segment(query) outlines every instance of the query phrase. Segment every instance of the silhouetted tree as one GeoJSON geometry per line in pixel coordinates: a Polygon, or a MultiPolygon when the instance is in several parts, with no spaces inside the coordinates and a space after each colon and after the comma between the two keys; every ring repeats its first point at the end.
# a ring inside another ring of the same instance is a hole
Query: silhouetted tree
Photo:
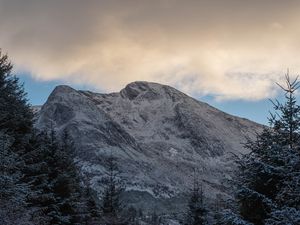
{"type": "Polygon", "coordinates": [[[7,224],[25,224],[28,218],[29,210],[25,209],[26,197],[30,191],[29,189],[29,185],[22,180],[25,163],[23,157],[23,149],[27,142],[28,137],[32,129],[32,118],[33,116],[29,104],[27,103],[26,96],[22,86],[17,79],[12,73],[12,65],[9,61],[7,55],[3,55],[0,49],[0,224],[6,225],[7,224]]]}
{"type": "Polygon", "coordinates": [[[121,179],[119,170],[116,161],[116,159],[111,155],[108,160],[108,169],[106,173],[106,177],[104,178],[103,187],[104,185],[104,190],[102,198],[102,207],[101,205],[103,220],[104,220],[106,224],[112,225],[117,224],[124,224],[125,222],[124,218],[122,218],[122,214],[124,207],[121,200],[121,196],[125,189],[124,184],[121,179]]]}
{"type": "Polygon", "coordinates": [[[2,54],[0,49],[0,130],[8,134],[13,138],[13,142],[11,147],[16,151],[20,151],[23,147],[23,143],[26,142],[27,135],[31,133],[33,125],[32,118],[33,120],[33,114],[29,104],[26,98],[26,94],[24,91],[23,87],[16,76],[12,74],[12,69],[13,67],[6,54],[2,54]]]}
{"type": "Polygon", "coordinates": [[[198,180],[194,177],[194,182],[192,190],[190,194],[190,198],[188,204],[188,209],[186,215],[186,219],[185,224],[188,225],[201,225],[206,224],[206,218],[207,210],[204,204],[204,197],[203,192],[202,185],[199,184],[198,180]]]}
{"type": "Polygon", "coordinates": [[[26,183],[22,182],[22,174],[19,168],[24,162],[20,160],[19,156],[11,150],[11,142],[14,140],[10,136],[5,134],[0,131],[0,225],[20,225],[29,223],[28,211],[26,211],[26,197],[30,191],[29,187],[26,183]]]}
{"type": "Polygon", "coordinates": [[[298,79],[291,81],[289,75],[286,76],[286,87],[280,86],[285,93],[285,101],[283,104],[278,101],[273,102],[275,111],[275,114],[271,114],[269,121],[271,127],[265,127],[262,133],[258,134],[256,141],[249,141],[245,146],[251,151],[239,161],[238,189],[236,195],[239,206],[239,212],[243,219],[256,225],[262,225],[267,223],[274,224],[297,224],[299,220],[294,215],[300,215],[300,203],[299,198],[300,188],[299,184],[300,178],[300,149],[299,145],[300,117],[300,108],[297,104],[295,95],[299,85],[298,79]]]}

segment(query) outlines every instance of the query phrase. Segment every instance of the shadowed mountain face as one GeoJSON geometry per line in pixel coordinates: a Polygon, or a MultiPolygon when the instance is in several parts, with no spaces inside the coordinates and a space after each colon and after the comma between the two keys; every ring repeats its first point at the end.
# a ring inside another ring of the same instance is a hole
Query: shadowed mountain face
{"type": "Polygon", "coordinates": [[[176,211],[182,211],[182,194],[187,192],[192,185],[194,169],[198,172],[198,177],[202,181],[206,197],[212,201],[221,195],[227,195],[228,191],[223,184],[225,178],[229,178],[234,168],[232,153],[239,155],[245,151],[243,144],[248,138],[252,139],[257,131],[261,130],[262,126],[248,120],[229,115],[214,108],[205,103],[200,102],[171,87],[155,83],[141,82],[129,83],[120,93],[102,94],[94,93],[87,91],[78,91],[66,86],[57,86],[37,115],[36,127],[40,129],[54,127],[60,135],[63,130],[68,131],[75,142],[77,158],[83,174],[93,188],[101,193],[101,181],[105,171],[107,159],[111,153],[116,157],[119,167],[126,182],[128,194],[128,201],[137,207],[145,210],[176,211]]]}

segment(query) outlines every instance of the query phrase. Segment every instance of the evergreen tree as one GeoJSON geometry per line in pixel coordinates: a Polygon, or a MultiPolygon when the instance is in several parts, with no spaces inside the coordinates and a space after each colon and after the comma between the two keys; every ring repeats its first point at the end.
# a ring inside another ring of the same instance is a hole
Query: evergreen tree
{"type": "Polygon", "coordinates": [[[111,155],[108,160],[108,169],[106,175],[106,176],[103,181],[104,189],[103,195],[102,198],[102,204],[101,206],[103,219],[106,224],[111,225],[120,224],[124,224],[124,218],[122,218],[123,209],[124,207],[121,201],[121,196],[124,191],[124,185],[121,179],[119,170],[116,161],[116,159],[111,155]]]}
{"type": "Polygon", "coordinates": [[[133,225],[136,224],[137,224],[138,213],[136,209],[132,206],[127,209],[127,213],[125,214],[127,214],[128,222],[133,225]]]}
{"type": "Polygon", "coordinates": [[[24,224],[27,219],[28,210],[26,210],[26,204],[25,199],[29,192],[28,184],[23,181],[23,170],[26,165],[22,156],[23,147],[27,142],[27,140],[32,128],[32,118],[33,116],[29,105],[27,102],[25,93],[17,78],[12,73],[12,65],[9,61],[7,55],[3,55],[0,49],[0,146],[0,213],[5,216],[0,215],[1,220],[2,218],[1,224],[24,224]]]}
{"type": "Polygon", "coordinates": [[[24,153],[23,158],[26,164],[23,171],[24,175],[22,180],[29,184],[31,189],[30,193],[27,197],[26,201],[28,206],[32,208],[31,211],[31,216],[34,224],[45,225],[49,223],[50,218],[46,215],[49,210],[48,207],[49,202],[53,202],[55,197],[51,193],[51,189],[49,185],[49,178],[50,168],[47,161],[45,160],[48,156],[50,154],[47,147],[48,147],[49,138],[46,132],[42,132],[38,134],[33,132],[27,144],[24,149],[24,153]]]}
{"type": "MultiPolygon", "coordinates": [[[[299,138],[300,124],[300,108],[297,104],[296,100],[295,93],[299,86],[298,80],[291,81],[288,75],[286,77],[286,87],[280,86],[285,93],[286,102],[282,104],[278,101],[274,102],[275,114],[271,114],[269,121],[271,127],[266,127],[262,133],[258,135],[256,141],[249,141],[245,146],[250,150],[250,154],[245,155],[239,162],[239,170],[237,186],[238,188],[236,195],[239,206],[239,212],[243,219],[256,225],[262,225],[266,223],[273,224],[269,221],[281,220],[277,218],[284,218],[283,213],[293,212],[290,217],[292,218],[296,209],[299,214],[300,204],[299,198],[300,188],[299,184],[300,176],[299,138]]],[[[283,223],[273,223],[276,224],[285,224],[282,220],[283,223]]]]}
{"type": "Polygon", "coordinates": [[[298,209],[288,207],[284,207],[280,208],[280,209],[272,211],[268,219],[265,220],[265,225],[296,225],[300,224],[300,214],[298,209]]]}
{"type": "Polygon", "coordinates": [[[73,152],[74,148],[71,139],[67,133],[63,133],[61,143],[57,138],[55,133],[52,129],[48,135],[46,132],[41,133],[36,137],[39,139],[31,144],[35,146],[33,150],[27,154],[31,160],[33,159],[37,160],[40,159],[40,163],[36,162],[32,162],[32,165],[27,173],[27,178],[32,185],[33,191],[28,200],[28,202],[35,208],[33,218],[39,218],[34,221],[39,224],[83,224],[84,221],[87,221],[88,213],[82,211],[86,206],[85,198],[83,188],[80,184],[79,173],[74,162],[73,152]]]}
{"type": "Polygon", "coordinates": [[[227,209],[220,212],[215,219],[216,221],[215,225],[252,225],[252,223],[250,223],[244,220],[237,214],[231,210],[227,209]]]}
{"type": "Polygon", "coordinates": [[[150,225],[159,225],[160,223],[160,218],[158,214],[157,215],[156,211],[153,211],[150,218],[150,225]]]}
{"type": "Polygon", "coordinates": [[[13,67],[9,60],[7,55],[3,54],[0,49],[0,129],[13,138],[12,149],[20,151],[27,136],[31,132],[32,128],[32,124],[33,114],[29,104],[28,104],[25,93],[23,87],[19,82],[18,78],[12,74],[12,69],[13,67]]]}
{"type": "Polygon", "coordinates": [[[200,186],[198,181],[194,176],[194,181],[193,188],[191,192],[190,197],[188,204],[188,208],[186,218],[185,224],[188,225],[202,225],[206,224],[206,219],[205,219],[207,211],[204,204],[204,196],[202,186],[201,184],[200,186]]]}
{"type": "Polygon", "coordinates": [[[44,166],[43,168],[45,173],[44,180],[42,178],[40,186],[38,189],[39,193],[36,197],[34,204],[39,206],[43,213],[42,217],[48,221],[44,224],[69,224],[70,220],[70,216],[67,214],[63,214],[61,210],[62,204],[65,200],[59,196],[58,191],[59,189],[57,185],[58,181],[58,176],[60,175],[61,171],[59,167],[60,163],[59,160],[59,144],[56,138],[55,133],[52,129],[50,135],[46,132],[42,133],[41,141],[42,155],[42,159],[44,166]]]}
{"type": "Polygon", "coordinates": [[[55,132],[51,129],[50,136],[50,141],[48,145],[49,151],[50,153],[46,159],[49,167],[49,182],[54,199],[53,206],[48,214],[51,218],[51,224],[81,224],[82,220],[84,220],[79,210],[80,202],[82,194],[81,189],[79,175],[78,171],[74,162],[74,156],[73,158],[74,149],[73,144],[68,134],[63,132],[61,145],[57,140],[55,132]]]}
{"type": "Polygon", "coordinates": [[[79,209],[80,214],[83,220],[83,223],[81,224],[90,225],[100,225],[98,224],[102,221],[101,218],[101,212],[100,207],[98,203],[99,200],[95,191],[91,189],[87,184],[85,188],[83,188],[80,208],[79,209]]]}
{"type": "Polygon", "coordinates": [[[26,196],[29,191],[27,185],[21,181],[22,173],[18,170],[19,166],[23,164],[18,155],[11,150],[11,143],[13,139],[8,135],[0,131],[0,224],[4,225],[25,224],[29,224],[29,219],[26,213],[26,205],[25,200],[26,196]]]}

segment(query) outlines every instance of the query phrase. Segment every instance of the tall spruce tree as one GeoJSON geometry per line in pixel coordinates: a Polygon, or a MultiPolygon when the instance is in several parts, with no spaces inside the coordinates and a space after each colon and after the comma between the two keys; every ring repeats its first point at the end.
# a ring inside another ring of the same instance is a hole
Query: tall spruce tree
{"type": "Polygon", "coordinates": [[[49,175],[52,171],[48,161],[50,153],[49,148],[50,138],[46,132],[40,132],[38,133],[33,133],[28,143],[25,148],[24,159],[26,163],[23,180],[29,184],[31,188],[31,191],[27,198],[27,202],[28,206],[32,208],[31,213],[32,220],[34,224],[43,225],[49,225],[51,218],[48,214],[50,210],[51,206],[55,205],[55,199],[50,182],[49,175]]]}
{"type": "Polygon", "coordinates": [[[82,219],[78,209],[80,204],[81,190],[79,172],[75,164],[74,159],[74,146],[70,136],[69,136],[68,132],[64,131],[62,135],[61,143],[56,153],[57,162],[56,166],[58,171],[57,181],[54,187],[54,192],[58,195],[59,199],[65,199],[60,203],[60,207],[62,211],[63,215],[69,215],[70,219],[70,224],[80,224],[82,219]]]}
{"type": "Polygon", "coordinates": [[[26,94],[23,88],[18,79],[12,72],[13,67],[6,54],[3,54],[0,49],[0,113],[0,130],[1,130],[13,137],[14,140],[12,144],[12,148],[19,151],[22,147],[24,142],[24,138],[31,133],[33,125],[32,118],[33,120],[33,114],[29,104],[26,98],[26,94]]]}
{"type": "Polygon", "coordinates": [[[202,225],[207,224],[206,222],[206,218],[207,210],[204,203],[204,195],[202,186],[199,182],[197,178],[195,172],[194,174],[194,178],[193,187],[190,194],[190,198],[188,202],[188,209],[187,209],[185,225],[202,225]]]}
{"type": "Polygon", "coordinates": [[[29,192],[28,184],[23,181],[23,170],[26,166],[22,155],[23,147],[27,142],[29,136],[32,129],[32,119],[33,115],[29,105],[27,102],[25,93],[22,86],[17,79],[12,73],[12,65],[8,59],[8,55],[3,54],[0,49],[0,143],[0,166],[0,212],[1,224],[24,224],[26,220],[29,211],[25,207],[25,199],[29,192]],[[22,210],[25,213],[21,213],[22,210]]]}
{"type": "Polygon", "coordinates": [[[48,179],[49,189],[47,190],[53,196],[47,205],[49,210],[47,214],[50,218],[50,224],[81,224],[85,219],[80,210],[82,202],[82,189],[80,185],[79,173],[74,162],[74,148],[71,140],[68,134],[64,133],[62,136],[62,142],[59,142],[53,129],[52,131],[51,129],[50,136],[46,141],[47,151],[48,153],[45,158],[49,170],[48,179]]]}
{"type": "Polygon", "coordinates": [[[280,86],[285,94],[285,102],[281,103],[278,101],[273,102],[275,113],[269,118],[270,126],[265,128],[262,133],[258,135],[256,141],[249,141],[245,146],[251,151],[239,161],[238,188],[236,195],[239,206],[239,213],[244,220],[256,225],[271,224],[299,224],[300,206],[299,196],[300,190],[299,182],[300,180],[300,159],[299,155],[300,151],[299,143],[300,119],[300,108],[296,101],[296,92],[299,87],[298,79],[291,80],[288,74],[286,76],[286,87],[280,86]]]}
{"type": "Polygon", "coordinates": [[[81,216],[82,224],[87,225],[99,225],[102,220],[101,219],[101,210],[99,204],[99,199],[98,199],[96,191],[90,188],[88,184],[86,184],[82,191],[81,202],[79,210],[80,216],[81,216]]]}
{"type": "MultiPolygon", "coordinates": [[[[28,202],[33,208],[33,216],[35,224],[43,224],[47,225],[54,224],[87,224],[87,222],[91,216],[90,212],[87,212],[88,202],[86,199],[90,197],[85,193],[85,189],[80,183],[79,172],[74,162],[74,148],[71,139],[67,133],[63,133],[60,141],[53,129],[49,133],[43,132],[35,136],[31,142],[30,142],[33,147],[29,147],[30,151],[26,154],[28,156],[27,163],[29,165],[26,174],[26,180],[32,184],[32,192],[28,198],[28,202]]],[[[90,203],[94,199],[89,199],[90,203]]]]}
{"type": "Polygon", "coordinates": [[[121,200],[121,196],[124,191],[124,184],[121,179],[120,174],[116,160],[111,154],[108,160],[108,169],[106,173],[106,176],[101,184],[104,186],[104,190],[102,198],[102,207],[101,205],[103,221],[108,225],[125,224],[125,220],[122,215],[124,207],[121,200]]]}
{"type": "Polygon", "coordinates": [[[22,181],[22,173],[18,168],[23,165],[23,162],[18,155],[11,150],[11,143],[13,139],[9,135],[2,133],[0,130],[0,224],[5,225],[18,225],[29,224],[29,219],[26,208],[26,197],[29,192],[29,188],[27,184],[22,181]]]}

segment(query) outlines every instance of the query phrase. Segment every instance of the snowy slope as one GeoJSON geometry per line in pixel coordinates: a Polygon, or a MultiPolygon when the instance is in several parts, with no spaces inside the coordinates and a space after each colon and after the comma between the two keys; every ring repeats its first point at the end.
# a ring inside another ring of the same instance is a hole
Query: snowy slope
{"type": "Polygon", "coordinates": [[[101,192],[101,179],[106,166],[106,159],[112,154],[117,157],[120,169],[127,185],[128,195],[132,204],[150,211],[156,209],[171,211],[181,211],[182,196],[193,183],[193,170],[198,171],[199,177],[203,182],[205,193],[208,199],[212,201],[220,195],[226,195],[227,191],[223,184],[224,178],[229,177],[234,168],[232,153],[239,154],[245,151],[242,144],[249,138],[253,138],[255,132],[260,130],[262,126],[248,120],[229,115],[214,108],[205,103],[200,102],[169,86],[146,82],[135,82],[129,84],[118,93],[104,94],[93,93],[88,91],[78,91],[66,86],[57,86],[37,115],[36,127],[43,129],[52,126],[60,133],[66,128],[75,140],[77,151],[77,155],[83,173],[90,183],[97,191],[101,192]]]}

